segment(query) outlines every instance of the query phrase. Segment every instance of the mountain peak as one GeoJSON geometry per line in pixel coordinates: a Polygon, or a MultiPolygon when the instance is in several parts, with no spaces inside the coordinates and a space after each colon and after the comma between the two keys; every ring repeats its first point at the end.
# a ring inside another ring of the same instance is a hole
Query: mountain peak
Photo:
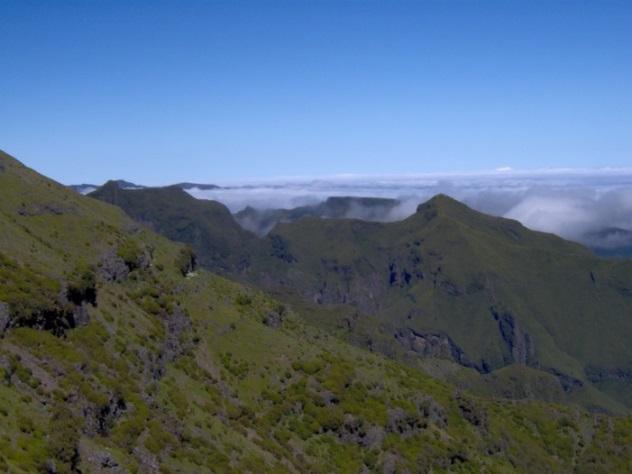
{"type": "Polygon", "coordinates": [[[116,186],[121,189],[127,190],[136,189],[142,189],[146,187],[146,186],[141,185],[128,181],[121,179],[115,180],[109,180],[102,186],[116,186]]]}
{"type": "Polygon", "coordinates": [[[160,196],[167,199],[171,199],[175,201],[183,199],[189,199],[193,201],[195,199],[187,193],[181,188],[175,185],[166,187],[158,187],[154,188],[142,187],[130,187],[122,185],[120,180],[109,180],[104,185],[89,193],[89,196],[117,205],[121,206],[120,198],[129,198],[129,192],[137,192],[144,191],[143,196],[151,196],[155,197],[160,196]]]}
{"type": "Polygon", "coordinates": [[[421,204],[417,208],[417,212],[422,214],[430,212],[453,212],[472,211],[467,205],[443,193],[436,195],[427,201],[421,204]]]}

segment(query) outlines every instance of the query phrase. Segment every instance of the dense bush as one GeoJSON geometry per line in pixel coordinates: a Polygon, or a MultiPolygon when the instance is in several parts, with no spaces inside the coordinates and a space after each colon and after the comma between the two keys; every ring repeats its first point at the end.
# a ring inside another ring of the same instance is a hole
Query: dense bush
{"type": "Polygon", "coordinates": [[[180,251],[176,259],[176,266],[183,276],[185,276],[196,269],[197,259],[196,254],[190,246],[184,246],[180,251]]]}
{"type": "Polygon", "coordinates": [[[127,267],[132,271],[136,269],[140,268],[143,261],[144,252],[140,245],[135,241],[131,239],[127,239],[117,247],[117,256],[121,258],[124,262],[127,267]]]}
{"type": "Polygon", "coordinates": [[[96,296],[97,292],[96,287],[96,275],[94,267],[84,263],[77,267],[73,273],[69,276],[67,294],[69,300],[78,305],[85,302],[96,304],[96,296]]]}
{"type": "Polygon", "coordinates": [[[252,298],[248,295],[244,293],[239,293],[235,298],[235,304],[240,307],[243,307],[248,306],[252,304],[252,298]]]}
{"type": "Polygon", "coordinates": [[[81,422],[72,413],[69,409],[60,404],[56,404],[52,410],[52,415],[49,424],[49,431],[50,435],[48,447],[50,456],[54,459],[58,474],[75,472],[76,467],[75,465],[78,459],[78,454],[77,450],[80,437],[81,422]]]}
{"type": "Polygon", "coordinates": [[[8,325],[14,327],[35,327],[48,330],[60,335],[64,330],[72,326],[72,319],[71,308],[66,307],[60,300],[62,286],[60,282],[35,272],[27,266],[21,265],[4,255],[0,254],[0,301],[9,305],[10,319],[8,325]]]}

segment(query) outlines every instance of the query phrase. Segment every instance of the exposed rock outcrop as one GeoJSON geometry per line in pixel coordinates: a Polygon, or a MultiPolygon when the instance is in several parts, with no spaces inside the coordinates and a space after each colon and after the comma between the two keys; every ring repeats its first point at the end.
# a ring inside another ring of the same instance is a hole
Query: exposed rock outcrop
{"type": "Polygon", "coordinates": [[[448,419],[444,409],[431,397],[427,396],[421,396],[414,401],[415,407],[415,411],[406,411],[401,408],[396,408],[387,410],[387,417],[386,432],[396,434],[405,438],[416,435],[426,429],[431,425],[435,425],[441,428],[446,428],[448,419]]]}
{"type": "Polygon", "coordinates": [[[289,251],[287,242],[280,236],[276,235],[269,236],[270,248],[270,255],[274,257],[278,258],[288,263],[292,263],[296,262],[296,258],[289,251]]]}
{"type": "Polygon", "coordinates": [[[523,330],[510,312],[506,311],[501,311],[492,306],[491,310],[494,320],[498,322],[500,334],[503,342],[506,346],[511,357],[509,360],[504,360],[508,364],[515,363],[530,366],[535,365],[535,348],[532,339],[529,334],[523,330]]]}
{"type": "Polygon", "coordinates": [[[382,276],[378,273],[361,274],[352,266],[338,264],[335,260],[320,259],[325,275],[332,275],[328,279],[321,282],[320,287],[316,293],[306,292],[306,299],[310,299],[314,304],[351,304],[358,308],[361,312],[369,314],[379,309],[381,300],[387,288],[382,276]]]}
{"type": "Polygon", "coordinates": [[[51,332],[54,336],[63,336],[67,330],[74,328],[76,326],[72,308],[56,304],[49,307],[38,310],[26,316],[16,318],[12,318],[9,324],[10,327],[26,327],[39,330],[51,332]]]}
{"type": "Polygon", "coordinates": [[[384,438],[384,430],[378,426],[373,425],[369,425],[362,419],[348,414],[345,415],[343,423],[339,430],[339,438],[343,441],[360,445],[360,446],[372,448],[380,444],[384,438]]]}
{"type": "Polygon", "coordinates": [[[185,276],[195,271],[197,267],[197,257],[194,251],[189,247],[187,246],[181,250],[177,258],[176,263],[182,275],[185,276]]]}
{"type": "Polygon", "coordinates": [[[153,365],[151,370],[153,378],[157,380],[161,378],[163,374],[167,363],[171,362],[183,353],[189,346],[182,341],[183,334],[192,326],[188,316],[183,308],[176,306],[171,313],[167,314],[164,322],[166,333],[166,337],[161,350],[153,365]]]}
{"type": "Polygon", "coordinates": [[[281,307],[281,309],[275,311],[271,311],[267,313],[267,315],[263,318],[263,322],[265,325],[274,329],[277,329],[281,327],[283,322],[284,311],[281,307]]]}
{"type": "Polygon", "coordinates": [[[458,403],[458,407],[461,414],[467,421],[475,427],[481,430],[487,430],[487,415],[483,408],[477,404],[474,400],[460,393],[456,393],[455,398],[458,403]]]}
{"type": "Polygon", "coordinates": [[[110,430],[114,425],[116,421],[127,409],[127,405],[124,399],[119,394],[112,394],[109,398],[108,402],[101,406],[96,406],[92,404],[86,404],[83,410],[82,417],[86,423],[84,429],[86,433],[92,436],[99,434],[104,436],[108,434],[110,430]]]}
{"type": "Polygon", "coordinates": [[[387,412],[388,419],[386,427],[387,432],[396,434],[405,438],[418,434],[429,426],[428,425],[427,421],[415,413],[408,413],[399,407],[394,409],[389,409],[387,412]]]}
{"type": "Polygon", "coordinates": [[[138,461],[140,465],[140,472],[148,474],[156,474],[160,473],[160,464],[157,457],[144,447],[138,446],[134,448],[133,453],[135,457],[138,461]]]}
{"type": "Polygon", "coordinates": [[[588,366],[585,370],[585,374],[590,381],[594,383],[599,383],[611,380],[619,382],[628,383],[632,384],[632,370],[620,368],[601,368],[593,366],[588,366]]]}
{"type": "Polygon", "coordinates": [[[9,307],[6,303],[0,302],[0,336],[2,336],[8,327],[10,322],[10,316],[9,307]]]}
{"type": "Polygon", "coordinates": [[[570,393],[583,387],[585,383],[573,376],[572,376],[559,371],[555,369],[548,369],[547,371],[555,376],[559,381],[563,389],[566,393],[570,393]]]}
{"type": "Polygon", "coordinates": [[[90,321],[89,310],[89,306],[86,302],[74,307],[73,314],[73,327],[79,327],[87,325],[90,321]]]}
{"type": "Polygon", "coordinates": [[[45,204],[33,204],[27,205],[23,204],[18,210],[18,214],[23,217],[30,217],[44,215],[53,215],[58,216],[74,212],[72,208],[55,203],[49,203],[45,204]]]}
{"type": "Polygon", "coordinates": [[[412,244],[407,244],[408,248],[407,254],[403,257],[395,258],[389,263],[388,276],[388,282],[390,287],[398,286],[403,288],[412,286],[416,282],[424,279],[423,260],[419,248],[421,241],[416,241],[412,244]]]}
{"type": "Polygon", "coordinates": [[[79,456],[81,460],[81,468],[88,472],[98,474],[127,474],[130,472],[120,464],[116,459],[113,453],[105,450],[97,449],[89,443],[83,440],[79,444],[79,456]]]}
{"type": "Polygon", "coordinates": [[[99,276],[104,280],[108,282],[118,282],[126,280],[130,272],[129,268],[125,263],[123,259],[116,255],[115,249],[111,249],[103,256],[99,264],[98,269],[99,276]]]}
{"type": "Polygon", "coordinates": [[[416,405],[418,412],[431,424],[437,425],[441,428],[445,428],[448,423],[448,418],[444,408],[440,405],[430,396],[419,396],[416,401],[416,405]]]}
{"type": "Polygon", "coordinates": [[[468,360],[461,348],[454,343],[449,336],[437,333],[422,333],[410,328],[404,328],[397,331],[394,336],[406,349],[424,357],[442,358],[452,360],[463,365],[470,365],[468,360]]]}
{"type": "Polygon", "coordinates": [[[26,327],[39,330],[51,332],[54,336],[63,336],[68,330],[85,325],[90,321],[89,312],[89,307],[90,303],[84,301],[77,304],[69,300],[65,289],[63,289],[55,300],[47,302],[46,307],[33,308],[28,312],[16,313],[12,314],[11,309],[7,304],[0,302],[0,336],[10,328],[26,327]]]}

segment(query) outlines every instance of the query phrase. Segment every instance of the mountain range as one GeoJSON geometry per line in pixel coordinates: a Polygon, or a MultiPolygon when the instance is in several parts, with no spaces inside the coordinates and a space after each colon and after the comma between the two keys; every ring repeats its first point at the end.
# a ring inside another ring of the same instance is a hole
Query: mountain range
{"type": "Polygon", "coordinates": [[[421,205],[414,215],[400,222],[380,223],[349,219],[325,219],[308,216],[275,226],[263,239],[242,230],[224,206],[217,202],[196,200],[177,188],[125,191],[109,185],[91,196],[121,206],[129,215],[170,238],[192,245],[202,266],[242,282],[252,284],[303,306],[314,324],[341,332],[343,337],[367,349],[426,366],[428,357],[441,360],[441,366],[433,369],[439,375],[471,389],[504,393],[519,396],[526,392],[538,398],[575,401],[591,408],[623,413],[632,408],[632,350],[627,343],[632,333],[632,262],[604,260],[594,256],[588,249],[550,234],[530,231],[516,221],[483,215],[442,194],[421,205]],[[178,203],[178,209],[167,213],[168,203],[178,203]]]}
{"type": "Polygon", "coordinates": [[[87,198],[40,175],[0,151],[0,470],[15,473],[300,472],[629,472],[632,467],[632,423],[628,393],[630,302],[632,298],[629,262],[597,259],[585,248],[550,235],[531,232],[515,222],[482,215],[445,196],[434,197],[404,221],[389,224],[346,219],[305,218],[279,225],[263,238],[244,230],[222,204],[196,200],[179,187],[127,190],[109,183],[87,198]]]}
{"type": "Polygon", "coordinates": [[[361,197],[337,197],[328,197],[325,201],[318,204],[298,207],[290,209],[257,209],[249,206],[235,214],[235,219],[243,228],[261,236],[267,234],[279,223],[293,222],[308,216],[314,217],[339,219],[344,218],[353,218],[368,221],[381,221],[401,203],[396,199],[361,197]]]}
{"type": "MultiPolygon", "coordinates": [[[[206,190],[221,189],[221,187],[213,184],[203,184],[187,182],[183,182],[172,185],[185,190],[206,190]]],[[[70,185],[67,187],[83,195],[88,194],[100,188],[100,185],[89,184],[70,185]]],[[[108,183],[115,183],[119,188],[128,190],[149,188],[149,187],[120,179],[111,181],[108,183]]]]}

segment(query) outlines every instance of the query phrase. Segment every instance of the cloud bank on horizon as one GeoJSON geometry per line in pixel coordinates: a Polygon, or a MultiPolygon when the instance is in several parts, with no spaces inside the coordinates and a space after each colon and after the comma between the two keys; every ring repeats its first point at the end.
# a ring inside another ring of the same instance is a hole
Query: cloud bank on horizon
{"type": "Polygon", "coordinates": [[[417,205],[437,194],[442,193],[455,198],[482,212],[518,220],[531,229],[555,233],[565,238],[589,244],[610,247],[620,245],[620,240],[630,238],[624,231],[632,231],[632,169],[573,170],[564,169],[523,172],[502,168],[493,172],[483,173],[439,174],[423,174],[392,176],[341,175],[314,179],[304,178],[283,178],[226,185],[219,189],[210,190],[190,189],[190,193],[197,198],[218,200],[226,205],[234,213],[248,206],[259,209],[288,208],[317,204],[332,196],[379,197],[399,199],[400,204],[374,219],[387,222],[402,219],[414,213],[417,205]]]}

